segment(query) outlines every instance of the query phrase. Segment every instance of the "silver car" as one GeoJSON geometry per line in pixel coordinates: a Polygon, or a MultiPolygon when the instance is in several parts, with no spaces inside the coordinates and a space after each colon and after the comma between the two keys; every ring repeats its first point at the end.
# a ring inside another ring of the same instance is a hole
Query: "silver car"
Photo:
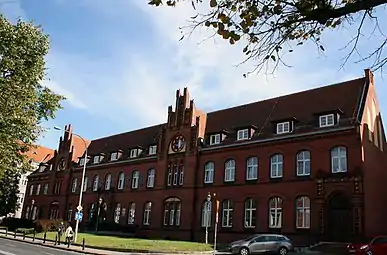
{"type": "Polygon", "coordinates": [[[284,255],[288,254],[288,252],[293,250],[293,245],[290,239],[282,235],[274,234],[257,234],[249,237],[245,239],[236,241],[230,244],[230,249],[233,254],[247,255],[251,254],[262,253],[273,253],[277,254],[284,255]]]}

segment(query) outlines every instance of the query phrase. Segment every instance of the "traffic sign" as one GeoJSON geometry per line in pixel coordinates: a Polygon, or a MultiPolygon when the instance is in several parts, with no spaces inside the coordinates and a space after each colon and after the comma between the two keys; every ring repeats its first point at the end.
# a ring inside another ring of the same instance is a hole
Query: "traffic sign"
{"type": "Polygon", "coordinates": [[[80,204],[78,207],[77,205],[77,210],[80,211],[82,211],[83,208],[80,204]]]}
{"type": "Polygon", "coordinates": [[[81,212],[76,212],[75,216],[75,220],[80,221],[82,221],[83,215],[83,213],[81,212]]]}

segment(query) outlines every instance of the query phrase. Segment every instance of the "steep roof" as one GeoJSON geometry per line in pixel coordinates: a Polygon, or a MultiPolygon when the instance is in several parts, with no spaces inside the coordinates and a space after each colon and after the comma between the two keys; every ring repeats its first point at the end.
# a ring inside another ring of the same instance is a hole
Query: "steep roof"
{"type": "Polygon", "coordinates": [[[38,145],[37,145],[33,147],[30,150],[24,154],[30,159],[37,163],[45,163],[49,161],[54,155],[54,150],[49,148],[38,145]]]}

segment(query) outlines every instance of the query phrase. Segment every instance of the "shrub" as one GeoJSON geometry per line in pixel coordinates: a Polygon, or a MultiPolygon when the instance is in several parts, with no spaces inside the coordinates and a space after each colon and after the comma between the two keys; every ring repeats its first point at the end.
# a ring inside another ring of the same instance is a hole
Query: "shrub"
{"type": "Polygon", "coordinates": [[[28,219],[10,218],[6,218],[2,220],[1,226],[8,227],[8,230],[13,231],[16,229],[21,228],[34,228],[35,226],[34,222],[33,221],[28,219]]]}
{"type": "Polygon", "coordinates": [[[29,234],[33,234],[35,231],[35,229],[33,228],[18,228],[14,231],[16,232],[23,233],[27,235],[29,234]]]}
{"type": "Polygon", "coordinates": [[[43,232],[47,231],[48,232],[53,231],[57,231],[61,222],[64,222],[65,226],[67,226],[67,223],[60,219],[41,219],[43,220],[39,220],[35,221],[35,228],[37,232],[43,232]]]}

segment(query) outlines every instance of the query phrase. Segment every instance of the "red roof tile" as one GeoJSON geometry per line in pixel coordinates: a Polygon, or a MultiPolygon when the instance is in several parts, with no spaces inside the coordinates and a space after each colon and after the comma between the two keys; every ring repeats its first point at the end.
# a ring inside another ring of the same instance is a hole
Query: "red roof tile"
{"type": "Polygon", "coordinates": [[[30,159],[38,163],[45,163],[49,161],[54,155],[54,150],[53,150],[49,148],[37,145],[30,149],[30,151],[26,152],[25,155],[30,159]]]}

